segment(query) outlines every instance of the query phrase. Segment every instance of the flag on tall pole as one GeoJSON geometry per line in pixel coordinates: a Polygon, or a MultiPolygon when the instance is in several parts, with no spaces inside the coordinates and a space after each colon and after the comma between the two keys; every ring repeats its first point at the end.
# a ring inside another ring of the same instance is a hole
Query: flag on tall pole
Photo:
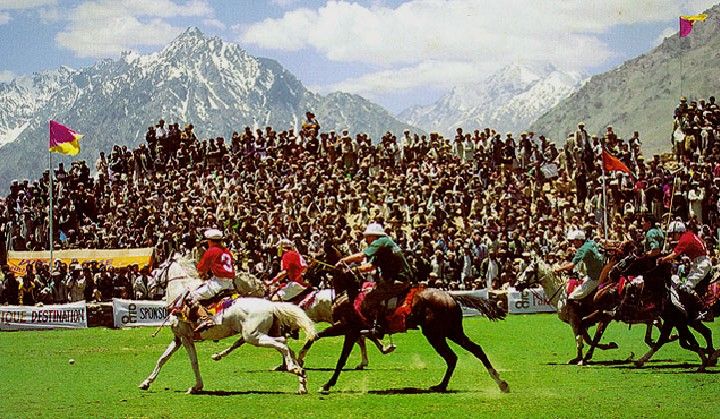
{"type": "Polygon", "coordinates": [[[53,120],[49,120],[49,151],[52,152],[69,155],[77,155],[80,150],[79,140],[84,136],[71,129],[53,120]]]}
{"type": "Polygon", "coordinates": [[[684,37],[688,36],[691,32],[696,21],[704,21],[708,16],[704,14],[697,14],[699,15],[683,16],[679,16],[679,36],[684,37]]]}
{"type": "Polygon", "coordinates": [[[603,170],[608,172],[613,171],[619,171],[624,172],[633,176],[633,174],[627,166],[621,161],[616,157],[609,153],[605,150],[603,150],[602,154],[603,170]]]}

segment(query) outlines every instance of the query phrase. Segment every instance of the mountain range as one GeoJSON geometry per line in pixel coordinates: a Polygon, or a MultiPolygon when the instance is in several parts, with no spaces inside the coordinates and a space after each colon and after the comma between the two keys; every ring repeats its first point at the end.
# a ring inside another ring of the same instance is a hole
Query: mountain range
{"type": "Polygon", "coordinates": [[[457,127],[462,127],[467,132],[488,127],[503,131],[517,132],[525,129],[548,109],[554,106],[578,89],[586,78],[578,72],[562,71],[551,65],[531,65],[511,64],[476,84],[455,87],[447,94],[434,103],[426,106],[414,106],[399,113],[398,118],[414,126],[420,127],[428,131],[437,131],[447,136],[453,136],[457,127]]]}
{"type": "Polygon", "coordinates": [[[661,44],[650,51],[626,62],[620,66],[607,72],[594,76],[578,90],[549,111],[532,124],[532,129],[558,139],[563,139],[576,128],[578,121],[584,121],[589,133],[602,135],[608,125],[612,125],[615,133],[622,138],[629,138],[634,131],[638,131],[646,153],[670,152],[673,111],[679,102],[680,96],[686,96],[690,100],[702,99],[720,93],[720,79],[717,68],[720,57],[720,4],[704,12],[709,17],[703,22],[697,22],[689,36],[681,38],[676,34],[667,37],[661,44]]]}
{"type": "Polygon", "coordinates": [[[222,136],[229,137],[232,131],[269,125],[280,131],[300,124],[309,109],[316,114],[323,129],[348,129],[352,132],[365,132],[377,139],[388,129],[398,134],[405,129],[418,130],[399,121],[383,108],[356,95],[344,93],[317,94],[307,90],[298,79],[274,60],[254,57],[235,44],[206,36],[198,29],[193,27],[188,29],[159,52],[150,54],[124,53],[118,60],[104,59],[90,67],[77,70],[66,67],[18,78],[8,83],[0,83],[0,102],[5,104],[0,110],[0,157],[4,164],[0,166],[0,185],[7,185],[10,178],[38,178],[47,167],[48,120],[55,119],[83,134],[81,154],[73,159],[85,159],[92,164],[101,151],[109,152],[114,144],[134,146],[143,141],[146,128],[162,118],[169,122],[192,123],[199,138],[222,136]]]}

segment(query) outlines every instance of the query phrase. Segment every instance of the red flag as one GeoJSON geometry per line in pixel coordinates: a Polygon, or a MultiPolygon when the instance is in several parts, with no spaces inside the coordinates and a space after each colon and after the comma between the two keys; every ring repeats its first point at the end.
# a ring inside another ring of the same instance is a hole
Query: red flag
{"type": "Polygon", "coordinates": [[[609,153],[603,149],[602,156],[604,170],[609,172],[612,171],[621,171],[632,175],[632,173],[626,165],[617,158],[609,153]]]}

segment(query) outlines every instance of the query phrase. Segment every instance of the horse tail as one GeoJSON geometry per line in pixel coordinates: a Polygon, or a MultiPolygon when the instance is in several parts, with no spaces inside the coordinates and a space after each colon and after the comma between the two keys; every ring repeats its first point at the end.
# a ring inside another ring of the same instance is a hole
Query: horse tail
{"type": "Polygon", "coordinates": [[[294,304],[282,302],[278,302],[274,304],[274,314],[281,327],[284,326],[294,330],[300,329],[304,331],[308,340],[314,340],[316,337],[316,332],[314,324],[312,321],[303,310],[294,304]]]}
{"type": "Polygon", "coordinates": [[[463,306],[478,310],[484,316],[493,321],[502,320],[506,318],[506,311],[496,304],[485,298],[466,295],[450,295],[454,300],[463,306]]]}

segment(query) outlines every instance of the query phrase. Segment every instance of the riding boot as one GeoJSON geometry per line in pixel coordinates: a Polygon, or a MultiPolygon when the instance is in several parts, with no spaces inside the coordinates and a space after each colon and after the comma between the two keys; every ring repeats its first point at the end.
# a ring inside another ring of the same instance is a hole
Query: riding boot
{"type": "Polygon", "coordinates": [[[672,304],[681,312],[684,317],[687,317],[687,312],[685,308],[680,301],[680,298],[677,289],[673,286],[671,287],[670,288],[670,295],[672,304]]]}
{"type": "Polygon", "coordinates": [[[213,318],[209,315],[205,307],[199,304],[197,308],[198,322],[197,320],[198,325],[193,332],[200,333],[206,330],[215,325],[213,318]]]}

